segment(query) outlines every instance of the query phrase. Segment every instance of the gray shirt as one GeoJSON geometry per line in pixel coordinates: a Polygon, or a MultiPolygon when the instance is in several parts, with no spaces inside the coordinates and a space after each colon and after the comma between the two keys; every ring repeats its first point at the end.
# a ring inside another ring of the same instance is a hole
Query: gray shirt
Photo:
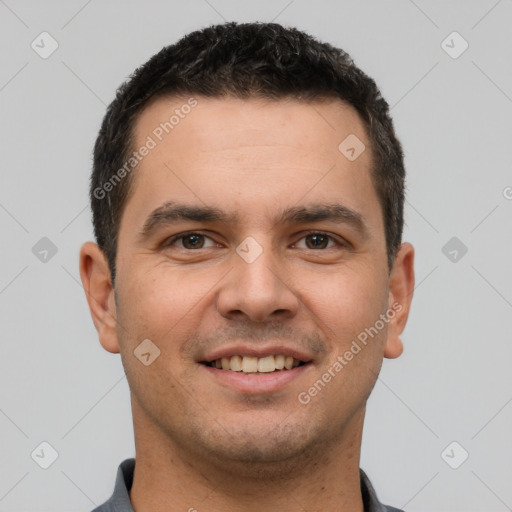
{"type": "MultiPolygon", "coordinates": [[[[129,491],[132,487],[135,464],[135,459],[131,458],[123,461],[119,466],[116,479],[114,491],[112,497],[102,505],[93,510],[92,512],[134,512],[129,496],[129,491]]],[[[404,512],[400,510],[380,503],[372,486],[366,474],[360,469],[361,488],[365,512],[404,512]]]]}

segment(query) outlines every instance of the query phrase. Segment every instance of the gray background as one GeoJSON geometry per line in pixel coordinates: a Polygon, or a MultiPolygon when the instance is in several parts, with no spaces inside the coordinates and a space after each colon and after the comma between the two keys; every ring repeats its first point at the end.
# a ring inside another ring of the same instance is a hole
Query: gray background
{"type": "Polygon", "coordinates": [[[116,87],[142,62],[189,31],[226,20],[277,22],[298,27],[349,52],[359,66],[375,78],[390,106],[407,157],[408,193],[404,239],[415,245],[417,282],[411,316],[403,337],[406,352],[397,360],[386,361],[368,407],[361,461],[383,501],[411,511],[504,511],[512,508],[512,383],[510,367],[512,351],[512,206],[511,140],[512,85],[512,1],[323,1],[285,0],[238,2],[233,0],[149,1],[0,1],[0,75],[1,157],[0,220],[2,243],[0,257],[1,362],[0,381],[0,511],[88,511],[111,495],[118,463],[134,454],[129,391],[119,355],[109,354],[100,347],[77,272],[80,243],[92,237],[87,191],[93,143],[107,104],[113,99],[116,87]],[[60,47],[45,60],[30,47],[42,31],[48,31],[60,47]],[[47,441],[58,453],[58,459],[46,470],[33,460],[42,461],[40,442],[47,441]],[[44,236],[51,240],[58,252],[44,255],[44,236]],[[451,32],[457,31],[470,47],[454,59],[465,43],[451,32]],[[442,249],[452,237],[457,237],[456,245],[442,249]]]}

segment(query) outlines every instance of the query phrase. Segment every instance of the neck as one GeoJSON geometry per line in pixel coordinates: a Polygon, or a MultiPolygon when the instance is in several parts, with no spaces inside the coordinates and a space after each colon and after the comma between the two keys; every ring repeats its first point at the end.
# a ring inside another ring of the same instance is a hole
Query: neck
{"type": "Polygon", "coordinates": [[[243,512],[278,511],[301,512],[305,510],[316,512],[327,510],[363,512],[363,504],[360,487],[359,463],[364,410],[355,415],[338,438],[329,443],[306,450],[299,460],[251,463],[210,458],[205,454],[186,449],[154,426],[133,403],[136,461],[133,484],[129,495],[135,512],[171,512],[178,511],[201,512],[223,512],[232,511],[243,512]]]}

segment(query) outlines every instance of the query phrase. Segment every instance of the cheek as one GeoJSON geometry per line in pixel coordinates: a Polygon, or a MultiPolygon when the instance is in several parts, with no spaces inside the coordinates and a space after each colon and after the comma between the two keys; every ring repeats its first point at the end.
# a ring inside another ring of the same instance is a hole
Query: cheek
{"type": "Polygon", "coordinates": [[[169,341],[175,339],[182,339],[195,331],[202,318],[200,312],[202,304],[215,282],[214,277],[206,272],[195,272],[189,269],[178,269],[163,265],[158,265],[148,270],[134,264],[123,276],[123,288],[121,293],[120,322],[129,325],[130,337],[136,336],[140,340],[148,338],[155,342],[160,348],[173,349],[174,345],[169,346],[169,341]]]}
{"type": "Polygon", "coordinates": [[[308,301],[312,319],[329,344],[329,353],[321,365],[317,374],[303,391],[312,398],[311,403],[328,416],[333,423],[356,413],[369,396],[375,384],[382,362],[385,334],[385,327],[371,338],[365,330],[374,325],[386,308],[387,300],[385,285],[376,275],[362,272],[348,272],[346,267],[341,271],[317,281],[318,286],[311,286],[311,281],[303,283],[304,296],[308,301]]]}
{"type": "Polygon", "coordinates": [[[323,275],[318,275],[312,280],[310,276],[302,281],[300,286],[303,291],[301,299],[306,307],[320,320],[319,327],[323,329],[326,337],[342,348],[367,327],[373,325],[387,306],[387,290],[384,282],[374,273],[365,272],[360,269],[346,267],[336,272],[331,269],[323,275]]]}
{"type": "Polygon", "coordinates": [[[197,330],[201,316],[195,313],[197,305],[201,298],[200,293],[192,286],[188,287],[176,277],[178,273],[168,268],[164,271],[161,267],[155,267],[150,271],[143,269],[136,273],[125,268],[123,275],[119,275],[119,285],[118,336],[122,347],[121,354],[131,388],[141,404],[152,404],[157,407],[158,402],[165,403],[169,396],[175,396],[177,400],[181,387],[178,383],[183,380],[182,372],[184,368],[179,357],[180,344],[197,330]],[[146,338],[152,341],[160,351],[159,356],[147,367],[133,354],[136,349],[146,338]]]}

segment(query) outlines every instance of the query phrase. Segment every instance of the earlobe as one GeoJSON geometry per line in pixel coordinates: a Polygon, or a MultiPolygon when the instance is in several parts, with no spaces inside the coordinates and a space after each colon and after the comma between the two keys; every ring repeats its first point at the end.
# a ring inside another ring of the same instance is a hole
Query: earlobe
{"type": "Polygon", "coordinates": [[[104,253],[94,242],[87,242],[81,247],[79,264],[80,270],[80,275],[93,322],[98,332],[100,343],[106,350],[112,353],[118,353],[120,352],[116,329],[116,309],[114,297],[114,290],[112,286],[108,264],[104,253]]]}
{"type": "Polygon", "coordinates": [[[392,337],[388,336],[384,353],[384,357],[389,359],[393,359],[399,357],[403,352],[403,343],[400,336],[394,336],[392,337]]]}
{"type": "Polygon", "coordinates": [[[390,358],[395,358],[400,356],[403,351],[403,344],[401,339],[401,335],[405,327],[409,314],[414,288],[415,279],[414,274],[414,247],[409,243],[403,243],[400,246],[396,256],[394,265],[390,275],[389,290],[388,315],[390,319],[388,326],[387,339],[383,357],[390,358]]]}

